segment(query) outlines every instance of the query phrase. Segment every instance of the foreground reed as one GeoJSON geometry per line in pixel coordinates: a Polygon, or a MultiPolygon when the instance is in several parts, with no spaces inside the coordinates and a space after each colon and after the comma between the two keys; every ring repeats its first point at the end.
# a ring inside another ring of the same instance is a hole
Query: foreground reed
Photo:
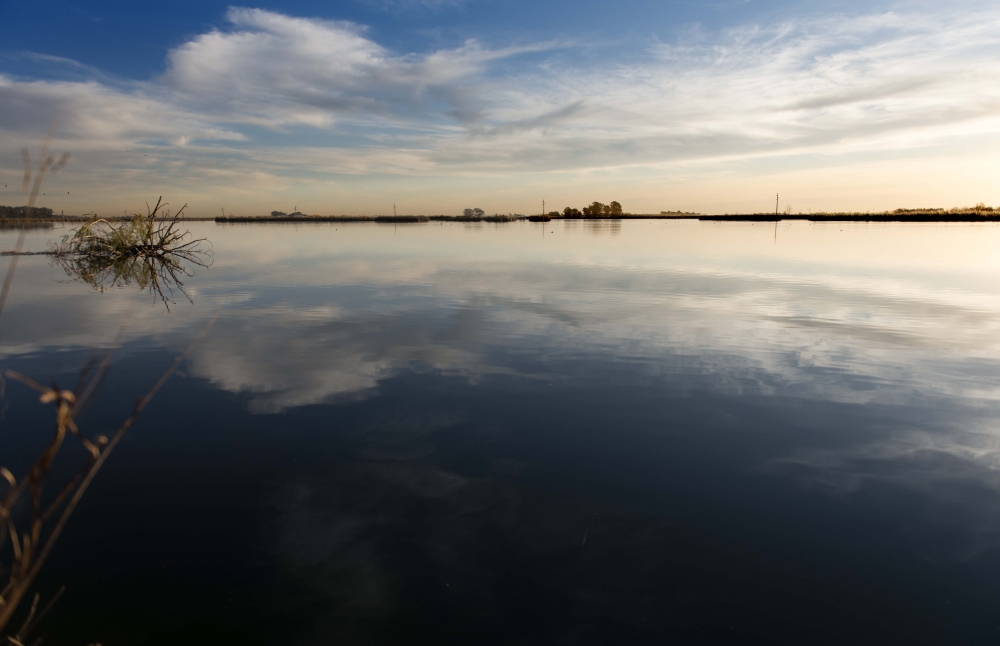
{"type": "MultiPolygon", "coordinates": [[[[93,399],[109,368],[113,349],[95,370],[91,365],[82,372],[77,386],[73,391],[60,389],[57,385],[46,386],[16,371],[4,370],[3,376],[18,381],[41,393],[40,403],[55,405],[55,428],[51,439],[24,477],[18,479],[5,467],[0,467],[0,475],[8,484],[7,492],[0,501],[0,554],[8,555],[9,562],[0,564],[0,575],[8,579],[0,595],[0,635],[6,630],[19,606],[24,599],[76,506],[111,452],[125,435],[154,396],[208,332],[214,322],[214,316],[193,343],[182,353],[146,394],[138,400],[131,414],[112,436],[101,435],[91,438],[77,426],[76,417],[93,399]],[[68,479],[54,496],[45,496],[51,468],[70,435],[84,448],[86,457],[76,472],[68,479]],[[6,550],[8,537],[10,550],[6,550]]],[[[25,640],[62,594],[64,588],[58,591],[39,612],[40,594],[35,595],[31,606],[19,629],[6,635],[7,642],[16,646],[25,646],[25,640]]]]}

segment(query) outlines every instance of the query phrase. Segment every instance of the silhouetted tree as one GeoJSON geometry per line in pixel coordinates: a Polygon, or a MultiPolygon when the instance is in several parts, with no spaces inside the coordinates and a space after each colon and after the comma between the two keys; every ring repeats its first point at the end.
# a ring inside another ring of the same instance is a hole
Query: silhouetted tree
{"type": "Polygon", "coordinates": [[[590,206],[583,209],[584,216],[595,217],[599,217],[603,214],[604,206],[603,204],[595,200],[590,206]]]}
{"type": "Polygon", "coordinates": [[[473,215],[476,217],[484,217],[486,212],[482,209],[477,207],[473,209],[473,215]]]}
{"type": "Polygon", "coordinates": [[[621,205],[617,201],[613,201],[609,204],[610,208],[611,215],[620,216],[623,211],[621,205]]]}

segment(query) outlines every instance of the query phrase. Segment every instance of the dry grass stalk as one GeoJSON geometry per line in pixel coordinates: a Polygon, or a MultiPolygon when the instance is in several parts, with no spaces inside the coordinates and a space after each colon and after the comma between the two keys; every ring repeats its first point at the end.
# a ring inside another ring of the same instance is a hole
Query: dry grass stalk
{"type": "MultiPolygon", "coordinates": [[[[57,117],[41,148],[37,170],[32,172],[30,154],[26,147],[22,149],[25,172],[21,189],[27,193],[30,185],[31,190],[27,204],[27,213],[29,217],[36,201],[42,182],[47,174],[55,173],[69,161],[70,152],[65,152],[58,161],[48,152],[51,141],[60,121],[57,117]]],[[[20,232],[10,264],[0,294],[0,313],[2,313],[11,287],[19,256],[24,244],[26,230],[22,228],[20,232]]]]}
{"type": "MultiPolygon", "coordinates": [[[[0,594],[0,632],[4,631],[29,590],[82,496],[111,452],[137,420],[140,414],[167,380],[206,335],[215,320],[214,316],[195,340],[136,404],[131,414],[111,437],[99,435],[91,440],[77,425],[75,419],[95,395],[110,365],[111,350],[97,370],[84,369],[75,391],[62,390],[56,385],[46,386],[26,376],[11,370],[4,371],[4,376],[20,382],[41,393],[39,402],[55,405],[55,427],[51,440],[24,477],[19,480],[5,467],[0,467],[0,475],[9,485],[0,503],[0,553],[5,554],[6,541],[9,537],[9,563],[0,570],[7,580],[0,594]],[[75,437],[88,455],[75,474],[68,479],[50,500],[45,496],[50,468],[69,436],[75,437]]],[[[40,597],[36,595],[25,621],[16,634],[6,636],[10,644],[21,644],[62,593],[61,589],[40,613],[36,612],[40,597]]]]}

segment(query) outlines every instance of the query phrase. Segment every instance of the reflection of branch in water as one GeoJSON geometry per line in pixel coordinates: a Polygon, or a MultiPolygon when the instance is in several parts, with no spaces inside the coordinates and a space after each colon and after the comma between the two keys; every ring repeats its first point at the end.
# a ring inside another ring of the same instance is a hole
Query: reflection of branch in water
{"type": "Polygon", "coordinates": [[[160,298],[168,310],[174,291],[178,291],[191,301],[183,286],[182,278],[193,275],[187,266],[207,267],[211,264],[212,249],[205,247],[207,239],[190,239],[190,231],[178,229],[179,217],[184,207],[172,216],[167,210],[161,219],[157,214],[164,206],[161,198],[145,216],[137,214],[129,221],[114,223],[101,219],[89,222],[65,237],[60,245],[50,252],[70,276],[88,283],[101,292],[112,287],[135,286],[160,298]]]}
{"type": "Polygon", "coordinates": [[[184,260],[198,266],[205,267],[209,264],[196,254],[166,252],[153,256],[127,256],[115,258],[56,254],[56,258],[68,275],[91,285],[100,292],[116,286],[126,287],[134,285],[142,290],[147,290],[155,297],[159,297],[167,308],[173,301],[171,297],[175,290],[181,292],[191,302],[190,296],[184,291],[181,278],[193,275],[184,264],[184,260]]]}

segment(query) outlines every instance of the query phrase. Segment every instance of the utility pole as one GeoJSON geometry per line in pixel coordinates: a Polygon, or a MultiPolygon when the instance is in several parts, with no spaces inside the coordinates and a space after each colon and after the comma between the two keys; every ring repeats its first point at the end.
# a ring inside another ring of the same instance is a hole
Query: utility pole
{"type": "Polygon", "coordinates": [[[776,206],[775,213],[776,217],[778,215],[778,211],[779,197],[778,193],[776,193],[776,206]]]}
{"type": "Polygon", "coordinates": [[[394,218],[396,215],[396,207],[395,202],[393,206],[394,212],[394,218]]]}
{"type": "Polygon", "coordinates": [[[545,215],[545,201],[543,198],[542,203],[542,215],[545,215]]]}

